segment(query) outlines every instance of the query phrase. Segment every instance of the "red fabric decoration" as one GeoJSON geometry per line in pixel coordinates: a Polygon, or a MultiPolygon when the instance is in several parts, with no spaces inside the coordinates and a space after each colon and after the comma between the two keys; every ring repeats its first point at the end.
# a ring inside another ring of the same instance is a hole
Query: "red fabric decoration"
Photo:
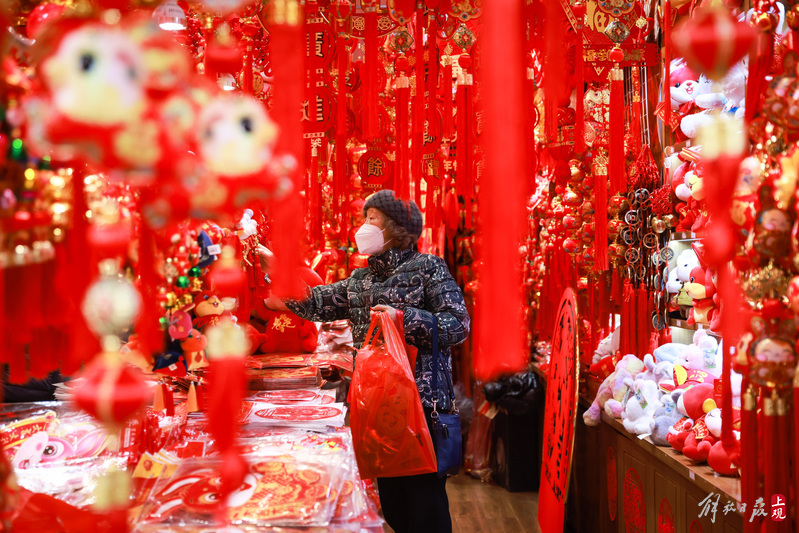
{"type": "MultiPolygon", "coordinates": [[[[616,194],[626,190],[626,177],[624,145],[625,128],[624,111],[624,79],[623,70],[619,68],[613,68],[610,73],[610,95],[609,118],[610,141],[609,148],[609,164],[610,194],[616,194]]],[[[597,205],[597,217],[605,213],[597,205]]]]}
{"type": "Polygon", "coordinates": [[[671,124],[671,113],[670,82],[670,68],[672,40],[671,37],[671,3],[668,1],[663,2],[663,19],[662,17],[664,48],[663,75],[663,99],[665,103],[663,124],[671,124]]]}
{"type": "Polygon", "coordinates": [[[631,111],[632,111],[631,122],[631,133],[630,137],[632,141],[632,147],[633,151],[638,151],[641,143],[641,128],[642,112],[641,93],[640,72],[637,66],[631,67],[632,75],[632,79],[633,91],[631,111]]]}
{"type": "Polygon", "coordinates": [[[312,146],[312,150],[310,170],[309,174],[308,195],[309,199],[308,206],[309,216],[310,234],[311,240],[317,243],[323,244],[322,218],[322,203],[321,178],[319,175],[318,150],[316,146],[312,146]]]}
{"type": "Polygon", "coordinates": [[[643,359],[644,355],[648,353],[649,341],[649,325],[651,322],[649,314],[649,296],[647,288],[642,285],[637,288],[637,303],[635,321],[635,330],[637,333],[637,346],[636,353],[638,357],[643,359]]]}
{"type": "Polygon", "coordinates": [[[442,97],[443,105],[443,118],[442,137],[446,139],[451,139],[454,133],[453,118],[453,102],[452,79],[452,69],[451,58],[445,56],[445,62],[443,68],[440,93],[442,97]]]}
{"type": "Polygon", "coordinates": [[[415,50],[416,92],[414,101],[412,139],[411,170],[411,176],[414,182],[414,197],[417,205],[421,206],[421,183],[423,171],[422,154],[422,148],[424,133],[425,106],[424,95],[424,48],[423,44],[424,8],[417,8],[415,23],[415,50]]]}
{"type": "Polygon", "coordinates": [[[608,243],[607,222],[608,204],[607,175],[598,171],[594,176],[595,182],[594,189],[595,211],[594,218],[595,230],[594,253],[594,264],[597,271],[604,271],[608,269],[608,243]]]}
{"type": "Polygon", "coordinates": [[[765,90],[767,83],[765,79],[769,73],[773,63],[774,51],[774,34],[770,31],[760,31],[756,33],[755,44],[751,49],[749,53],[749,75],[747,79],[746,97],[745,104],[745,122],[750,123],[754,117],[756,112],[760,107],[760,102],[761,96],[765,90]]]}
{"type": "Polygon", "coordinates": [[[348,64],[349,54],[346,44],[347,40],[345,35],[340,34],[337,38],[337,64],[338,76],[336,110],[336,129],[335,133],[336,151],[336,160],[334,169],[333,198],[332,208],[337,214],[341,207],[341,197],[349,182],[346,141],[347,137],[347,94],[346,73],[348,64]]]}
{"type": "MultiPolygon", "coordinates": [[[[227,517],[225,502],[228,495],[241,485],[248,469],[246,463],[235,448],[238,422],[232,414],[237,413],[240,409],[246,383],[244,360],[238,357],[223,357],[210,360],[208,380],[209,384],[208,419],[208,429],[215,441],[215,446],[222,457],[220,472],[221,484],[219,492],[219,518],[226,523],[227,517]]],[[[198,389],[197,393],[198,403],[201,395],[198,389]]]]}
{"type": "Polygon", "coordinates": [[[378,33],[377,22],[378,14],[375,7],[364,7],[365,11],[365,66],[365,74],[363,90],[365,106],[364,113],[364,138],[370,140],[379,136],[378,112],[378,95],[381,91],[378,85],[378,68],[382,68],[378,56],[378,33]]]}
{"type": "Polygon", "coordinates": [[[465,228],[468,230],[472,228],[472,202],[474,190],[472,175],[471,121],[472,113],[472,90],[471,75],[467,73],[471,65],[471,59],[466,53],[459,58],[459,64],[466,72],[459,78],[456,97],[457,101],[457,159],[456,163],[457,171],[457,194],[464,199],[465,221],[465,228]]]}
{"type": "Polygon", "coordinates": [[[428,124],[428,129],[432,132],[434,122],[438,121],[437,92],[439,73],[438,48],[435,37],[438,31],[438,27],[435,16],[428,16],[429,23],[427,47],[428,59],[426,67],[427,72],[426,89],[427,94],[426,117],[428,124]]]}
{"type": "Polygon", "coordinates": [[[574,150],[576,154],[582,154],[585,149],[584,125],[585,121],[584,104],[584,87],[583,28],[582,24],[585,13],[585,4],[580,4],[580,8],[573,7],[577,17],[575,52],[575,118],[574,141],[574,150]]]}
{"type": "Polygon", "coordinates": [[[299,195],[304,174],[300,166],[304,160],[302,156],[303,145],[301,124],[296,114],[304,98],[304,77],[305,35],[302,24],[304,16],[296,20],[291,17],[290,13],[301,12],[297,0],[285,0],[296,5],[296,10],[287,8],[284,12],[273,11],[269,27],[271,52],[274,74],[275,93],[272,114],[280,129],[276,154],[292,156],[298,167],[289,172],[295,188],[285,198],[274,206],[273,213],[274,227],[282,229],[273,235],[273,250],[278,260],[272,275],[274,292],[280,297],[300,297],[303,293],[303,286],[292,273],[301,264],[300,247],[303,240],[304,226],[296,222],[302,218],[302,204],[299,195]]]}
{"type": "MultiPolygon", "coordinates": [[[[760,477],[758,463],[759,450],[758,439],[758,421],[757,398],[750,386],[748,378],[744,372],[741,388],[742,393],[741,428],[741,462],[740,466],[741,484],[741,497],[743,502],[755,502],[760,495],[760,477]]],[[[744,529],[745,533],[759,533],[762,519],[754,516],[754,521],[744,520],[744,529]]]]}
{"type": "Polygon", "coordinates": [[[395,65],[399,75],[395,83],[396,93],[396,119],[395,124],[397,144],[397,153],[396,157],[398,172],[395,184],[395,190],[397,197],[403,200],[410,200],[409,150],[408,123],[409,99],[410,93],[409,80],[406,74],[409,68],[408,61],[403,55],[397,60],[395,65]]]}
{"type": "Polygon", "coordinates": [[[510,0],[497,0],[486,6],[482,47],[485,60],[482,64],[486,133],[486,173],[479,196],[482,237],[480,257],[483,262],[476,312],[477,348],[474,365],[475,375],[484,380],[492,379],[502,372],[513,372],[523,368],[526,361],[522,322],[522,292],[521,273],[517,267],[519,246],[525,219],[524,191],[525,161],[523,142],[524,129],[517,110],[523,107],[524,83],[523,16],[521,3],[510,0]]]}

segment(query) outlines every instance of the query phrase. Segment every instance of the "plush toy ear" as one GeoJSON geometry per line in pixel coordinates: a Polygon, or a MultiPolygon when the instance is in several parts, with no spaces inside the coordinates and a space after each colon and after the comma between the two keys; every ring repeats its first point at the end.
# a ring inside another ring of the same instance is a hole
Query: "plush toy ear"
{"type": "Polygon", "coordinates": [[[717,408],[717,405],[714,399],[710,398],[708,398],[703,402],[702,406],[704,413],[708,413],[713,410],[717,408]]]}

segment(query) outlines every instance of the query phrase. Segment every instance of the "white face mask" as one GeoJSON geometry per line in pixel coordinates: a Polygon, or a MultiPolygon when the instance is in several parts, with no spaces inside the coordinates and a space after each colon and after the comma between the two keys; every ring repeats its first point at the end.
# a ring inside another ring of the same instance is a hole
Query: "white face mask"
{"type": "Polygon", "coordinates": [[[359,252],[368,255],[374,255],[382,252],[385,245],[383,230],[374,225],[366,223],[355,234],[355,239],[359,252]]]}

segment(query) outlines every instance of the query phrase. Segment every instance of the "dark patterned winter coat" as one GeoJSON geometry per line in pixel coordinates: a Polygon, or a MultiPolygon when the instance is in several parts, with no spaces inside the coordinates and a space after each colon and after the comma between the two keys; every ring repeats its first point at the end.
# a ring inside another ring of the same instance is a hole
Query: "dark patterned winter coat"
{"type": "Polygon", "coordinates": [[[355,269],[349,278],[330,285],[313,287],[311,296],[303,301],[286,301],[288,308],[304,319],[324,322],[342,319],[351,319],[355,348],[361,347],[369,325],[371,314],[370,307],[380,304],[388,305],[404,312],[404,326],[406,343],[419,349],[415,372],[417,384],[424,407],[432,407],[432,341],[433,313],[438,318],[439,346],[445,370],[440,369],[438,379],[439,407],[447,410],[450,406],[447,379],[451,379],[450,347],[464,341],[469,333],[470,321],[461,290],[452,277],[444,261],[439,257],[414,251],[392,248],[368,259],[368,268],[355,269]]]}

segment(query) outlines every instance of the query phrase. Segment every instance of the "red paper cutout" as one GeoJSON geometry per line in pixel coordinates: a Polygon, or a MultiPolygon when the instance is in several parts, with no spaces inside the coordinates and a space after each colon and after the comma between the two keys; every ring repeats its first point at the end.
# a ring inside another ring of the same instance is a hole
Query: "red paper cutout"
{"type": "Polygon", "coordinates": [[[615,521],[617,516],[618,500],[617,467],[614,447],[610,446],[607,452],[607,477],[608,499],[608,509],[610,520],[615,521]]]}
{"type": "Polygon", "coordinates": [[[670,503],[665,497],[661,502],[658,515],[658,533],[675,533],[674,518],[670,503]]]}
{"type": "Polygon", "coordinates": [[[646,530],[646,507],[644,497],[644,491],[642,482],[638,473],[634,468],[630,468],[625,475],[623,501],[625,526],[627,533],[644,533],[646,530]]]}

